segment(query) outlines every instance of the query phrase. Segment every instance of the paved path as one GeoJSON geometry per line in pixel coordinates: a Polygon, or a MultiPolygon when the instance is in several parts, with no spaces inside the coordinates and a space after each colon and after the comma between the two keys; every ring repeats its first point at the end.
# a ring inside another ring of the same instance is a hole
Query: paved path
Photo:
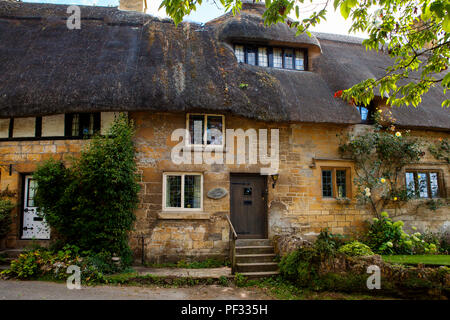
{"type": "Polygon", "coordinates": [[[117,286],[106,286],[84,287],[79,290],[70,290],[66,288],[65,284],[39,281],[30,281],[0,280],[0,300],[97,300],[130,300],[134,299],[145,300],[166,300],[170,299],[177,300],[238,300],[249,299],[253,300],[270,299],[270,297],[255,289],[251,289],[228,287],[224,287],[215,285],[207,286],[197,286],[181,288],[163,288],[155,286],[147,287],[117,286]]]}

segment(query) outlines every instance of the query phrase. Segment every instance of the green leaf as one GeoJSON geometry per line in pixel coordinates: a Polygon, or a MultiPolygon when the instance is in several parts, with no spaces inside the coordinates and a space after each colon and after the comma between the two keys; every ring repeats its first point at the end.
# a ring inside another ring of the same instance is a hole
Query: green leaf
{"type": "Polygon", "coordinates": [[[442,25],[443,30],[446,32],[450,32],[450,16],[448,15],[446,15],[443,20],[442,25]]]}
{"type": "Polygon", "coordinates": [[[340,7],[340,11],[341,15],[345,18],[343,19],[347,19],[350,13],[350,9],[352,9],[347,6],[347,1],[346,1],[342,3],[340,7]]]}

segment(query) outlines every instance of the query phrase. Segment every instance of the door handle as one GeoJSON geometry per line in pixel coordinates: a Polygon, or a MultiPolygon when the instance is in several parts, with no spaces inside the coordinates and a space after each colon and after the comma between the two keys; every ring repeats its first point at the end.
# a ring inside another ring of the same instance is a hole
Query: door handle
{"type": "Polygon", "coordinates": [[[35,228],[31,227],[24,227],[23,230],[27,231],[28,230],[32,230],[35,228]]]}
{"type": "Polygon", "coordinates": [[[30,209],[26,208],[25,207],[24,212],[28,212],[29,210],[30,209]]]}

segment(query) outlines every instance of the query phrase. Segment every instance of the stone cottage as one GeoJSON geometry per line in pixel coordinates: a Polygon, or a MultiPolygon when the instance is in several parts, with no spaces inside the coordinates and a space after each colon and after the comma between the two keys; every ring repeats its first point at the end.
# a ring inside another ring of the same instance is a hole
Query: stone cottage
{"type": "MultiPolygon", "coordinates": [[[[378,77],[391,62],[388,55],[365,50],[360,39],[332,34],[295,35],[284,23],[264,28],[261,15],[265,6],[244,2],[241,13],[236,16],[228,13],[203,25],[192,23],[175,24],[139,12],[125,11],[115,8],[81,7],[81,29],[67,28],[67,6],[59,5],[0,2],[0,188],[16,191],[17,208],[14,212],[14,224],[4,246],[19,249],[35,239],[45,245],[52,236],[33,203],[33,173],[38,163],[51,158],[66,160],[80,151],[88,136],[97,132],[104,133],[118,113],[126,113],[136,124],[137,163],[142,187],[136,225],[130,240],[137,261],[176,261],[184,258],[227,257],[234,239],[233,226],[238,239],[249,239],[240,255],[252,263],[252,254],[260,254],[262,259],[271,258],[270,240],[249,241],[253,239],[273,239],[276,235],[291,234],[313,237],[325,227],[336,233],[350,233],[371,217],[369,211],[355,201],[354,163],[339,156],[337,134],[363,130],[371,126],[371,118],[376,109],[390,110],[380,96],[368,106],[354,107],[333,96],[335,92],[349,87],[369,77],[378,77]],[[190,163],[173,161],[174,147],[190,155],[208,151],[225,160],[207,163],[193,159],[190,163]],[[254,158],[249,154],[258,139],[267,142],[268,157],[260,148],[254,158]],[[247,134],[230,149],[235,140],[226,135],[247,134]],[[178,128],[188,132],[185,137],[173,137],[178,128]],[[350,203],[343,204],[338,198],[350,198],[350,203]],[[270,141],[278,141],[277,154],[270,141]]],[[[405,168],[405,177],[422,172],[429,182],[430,189],[406,207],[390,212],[410,226],[442,232],[449,227],[450,210],[447,205],[432,212],[420,204],[432,197],[445,199],[450,192],[449,165],[427,153],[422,162],[405,168]]],[[[397,126],[426,141],[450,138],[450,112],[440,106],[445,97],[438,87],[427,93],[418,108],[391,108],[397,126]]]]}

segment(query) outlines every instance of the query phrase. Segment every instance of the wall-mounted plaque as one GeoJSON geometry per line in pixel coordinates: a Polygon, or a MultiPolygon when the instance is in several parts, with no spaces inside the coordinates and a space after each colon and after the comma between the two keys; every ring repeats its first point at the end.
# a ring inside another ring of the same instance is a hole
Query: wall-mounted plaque
{"type": "Polygon", "coordinates": [[[209,190],[207,194],[208,198],[216,199],[220,199],[226,196],[228,192],[227,191],[226,189],[222,188],[214,188],[214,189],[209,190]]]}

